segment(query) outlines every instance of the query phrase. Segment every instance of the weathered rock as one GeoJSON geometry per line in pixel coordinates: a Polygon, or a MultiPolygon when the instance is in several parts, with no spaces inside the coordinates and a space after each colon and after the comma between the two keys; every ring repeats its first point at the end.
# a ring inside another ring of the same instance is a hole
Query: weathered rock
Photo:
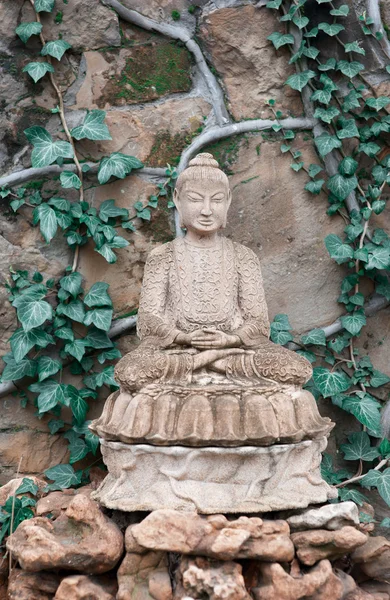
{"type": "Polygon", "coordinates": [[[362,572],[370,578],[388,583],[390,579],[390,541],[381,535],[376,537],[369,537],[364,545],[361,546],[354,551],[351,557],[352,562],[356,564],[355,570],[362,572]]]}
{"type": "Polygon", "coordinates": [[[184,600],[190,596],[193,600],[207,598],[210,600],[249,600],[251,598],[246,590],[242,573],[242,568],[239,564],[229,561],[220,562],[198,557],[194,559],[183,558],[178,571],[176,575],[177,579],[177,585],[174,596],[174,600],[184,600]]]}
{"type": "Polygon", "coordinates": [[[331,563],[327,560],[322,560],[316,565],[303,573],[288,573],[279,563],[258,563],[259,573],[260,585],[252,589],[252,594],[255,600],[298,600],[302,599],[309,600],[341,600],[349,592],[354,590],[355,584],[352,578],[345,574],[341,579],[333,572],[331,563]]]}
{"type": "Polygon", "coordinates": [[[375,600],[390,600],[390,583],[385,582],[381,582],[373,580],[370,580],[359,583],[360,588],[374,596],[375,600]]]}
{"type": "Polygon", "coordinates": [[[117,596],[117,600],[172,600],[172,590],[170,578],[168,570],[167,552],[148,552],[143,549],[143,554],[132,553],[128,552],[120,566],[117,573],[119,588],[117,596]]]}
{"type": "Polygon", "coordinates": [[[22,568],[28,571],[38,571],[48,569],[58,569],[73,570],[90,573],[103,573],[113,568],[120,558],[123,551],[123,537],[118,527],[105,516],[101,512],[96,503],[82,494],[78,494],[73,498],[65,512],[53,522],[43,517],[38,517],[21,523],[15,533],[7,539],[7,547],[19,562],[22,568]]]}
{"type": "Polygon", "coordinates": [[[0,0],[0,12],[1,16],[0,23],[0,51],[8,51],[8,45],[16,38],[15,29],[18,24],[18,19],[19,13],[24,2],[24,0],[14,0],[10,3],[9,0],[0,0]]]}
{"type": "Polygon", "coordinates": [[[105,578],[91,577],[84,575],[72,575],[72,576],[64,578],[58,588],[54,597],[54,600],[115,600],[118,587],[116,581],[105,578]]]}
{"type": "Polygon", "coordinates": [[[357,548],[364,545],[367,539],[367,536],[353,527],[346,526],[336,531],[316,530],[300,532],[292,534],[291,538],[296,549],[299,560],[306,565],[313,565],[318,561],[327,558],[333,559],[343,555],[350,553],[357,548]]]}
{"type": "Polygon", "coordinates": [[[328,504],[318,508],[307,510],[297,515],[296,514],[286,519],[293,531],[298,531],[312,529],[319,529],[324,528],[330,530],[337,530],[347,525],[359,525],[359,517],[357,505],[353,502],[344,502],[336,504],[328,504]]]}
{"type": "MultiPolygon", "coordinates": [[[[148,0],[148,2],[144,2],[143,0],[124,0],[123,3],[126,7],[137,11],[146,16],[156,20],[159,22],[170,22],[173,24],[178,23],[172,17],[172,11],[175,10],[180,13],[180,19],[178,25],[180,26],[184,25],[188,26],[188,22],[194,24],[194,18],[188,11],[189,5],[187,0],[148,0]]],[[[197,2],[192,3],[197,5],[197,2]]]]}
{"type": "Polygon", "coordinates": [[[382,600],[378,597],[371,594],[359,587],[358,586],[355,590],[346,595],[343,599],[344,600],[382,600]]]}
{"type": "Polygon", "coordinates": [[[288,52],[283,48],[277,51],[267,37],[280,27],[274,15],[264,7],[259,9],[252,5],[231,8],[224,8],[210,13],[203,19],[200,31],[201,39],[210,55],[213,64],[221,77],[229,99],[229,107],[236,121],[246,118],[274,118],[267,102],[271,98],[276,100],[277,108],[288,114],[299,116],[302,112],[302,105],[298,94],[283,85],[288,76],[294,72],[293,67],[288,65],[288,52]]]}
{"type": "Polygon", "coordinates": [[[35,512],[36,516],[49,516],[52,518],[57,518],[62,512],[66,510],[76,494],[82,494],[89,497],[92,491],[92,486],[84,486],[83,488],[79,488],[77,491],[71,488],[52,492],[38,501],[35,507],[35,512]]]}
{"type": "MultiPolygon", "coordinates": [[[[4,504],[9,497],[14,496],[18,488],[22,485],[24,477],[20,477],[15,479],[12,479],[4,485],[0,487],[0,506],[4,504]]],[[[34,476],[32,476],[27,479],[31,479],[34,484],[37,485],[40,492],[47,484],[47,482],[40,479],[34,476]]]]}
{"type": "Polygon", "coordinates": [[[9,578],[8,593],[7,600],[52,600],[62,578],[57,574],[50,572],[29,573],[21,569],[13,569],[9,578]]]}
{"type": "Polygon", "coordinates": [[[206,517],[193,513],[181,513],[175,510],[166,509],[152,512],[140,523],[130,527],[131,534],[139,545],[150,550],[162,550],[180,553],[201,555],[224,560],[236,558],[256,558],[260,560],[286,562],[292,560],[294,553],[293,545],[289,537],[289,527],[285,521],[264,521],[259,518],[241,517],[233,521],[229,521],[222,515],[215,515],[206,517]]]}

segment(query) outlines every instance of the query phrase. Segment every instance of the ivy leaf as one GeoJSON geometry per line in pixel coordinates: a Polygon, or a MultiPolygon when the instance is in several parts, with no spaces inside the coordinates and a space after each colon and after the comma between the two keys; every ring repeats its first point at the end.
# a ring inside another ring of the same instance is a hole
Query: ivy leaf
{"type": "Polygon", "coordinates": [[[370,430],[375,432],[380,431],[380,404],[373,398],[369,394],[361,392],[357,392],[355,396],[347,396],[343,402],[343,409],[352,414],[364,425],[366,425],[370,430]]]}
{"type": "Polygon", "coordinates": [[[102,282],[97,282],[91,287],[89,291],[84,298],[84,303],[89,307],[99,306],[98,307],[104,306],[108,306],[112,307],[112,301],[108,293],[109,284],[102,282]]]}
{"type": "Polygon", "coordinates": [[[375,486],[381,496],[388,506],[390,506],[390,467],[381,472],[372,470],[361,480],[361,484],[367,487],[371,487],[375,486]],[[371,473],[376,473],[379,475],[372,476],[371,473]],[[375,480],[375,483],[372,482],[375,480]]]}
{"type": "Polygon", "coordinates": [[[270,40],[273,44],[276,49],[278,49],[284,45],[289,44],[294,44],[294,39],[293,35],[289,34],[284,34],[277,32],[275,32],[271,34],[271,35],[267,37],[267,40],[270,40]]]}
{"type": "Polygon", "coordinates": [[[91,328],[88,332],[87,336],[84,339],[85,345],[91,347],[95,349],[104,349],[113,347],[113,342],[109,338],[106,332],[95,328],[91,328]]]}
{"type": "Polygon", "coordinates": [[[365,153],[366,155],[370,157],[374,157],[381,149],[381,147],[377,144],[373,142],[369,142],[367,143],[361,143],[358,148],[358,151],[361,152],[365,153]]]}
{"type": "Polygon", "coordinates": [[[272,341],[278,344],[283,345],[293,340],[293,338],[290,332],[291,328],[287,315],[283,314],[279,314],[275,316],[274,320],[271,324],[270,331],[272,341]]]}
{"type": "Polygon", "coordinates": [[[325,245],[331,257],[339,264],[341,264],[353,258],[353,250],[351,246],[342,242],[342,240],[335,234],[329,234],[325,239],[325,245]]]}
{"type": "Polygon", "coordinates": [[[340,319],[343,327],[350,333],[354,336],[357,336],[360,332],[363,326],[366,325],[366,318],[363,311],[355,311],[349,315],[343,316],[340,319]]]}
{"type": "Polygon", "coordinates": [[[342,502],[351,501],[360,506],[362,506],[364,502],[366,502],[369,500],[362,493],[355,489],[340,488],[336,491],[338,491],[339,497],[342,502]]]}
{"type": "Polygon", "coordinates": [[[108,157],[103,158],[100,164],[98,174],[98,180],[100,184],[106,183],[110,178],[112,176],[122,179],[128,175],[134,169],[138,169],[143,167],[143,163],[136,158],[119,152],[115,152],[108,157]]]}
{"type": "Polygon", "coordinates": [[[345,200],[349,195],[358,185],[358,179],[354,176],[346,178],[341,175],[342,174],[337,173],[328,179],[327,184],[328,189],[340,200],[345,200]]]}
{"type": "Polygon", "coordinates": [[[108,263],[112,264],[116,262],[117,258],[116,254],[114,252],[109,245],[110,244],[104,244],[99,248],[95,248],[95,251],[102,255],[106,260],[108,263]]]}
{"type": "Polygon", "coordinates": [[[80,189],[82,184],[81,185],[81,181],[78,176],[74,173],[70,171],[63,171],[60,176],[60,181],[63,188],[69,188],[80,189]]]}
{"type": "Polygon", "coordinates": [[[336,107],[322,108],[318,107],[314,113],[314,117],[318,118],[327,123],[331,123],[331,122],[336,116],[340,114],[340,112],[336,107]]]}
{"type": "Polygon", "coordinates": [[[29,62],[22,70],[22,72],[27,72],[31,77],[36,84],[47,72],[54,72],[54,67],[50,64],[46,62],[29,62]]]}
{"type": "Polygon", "coordinates": [[[96,141],[99,140],[112,140],[107,126],[104,122],[106,112],[102,110],[93,110],[88,112],[82,125],[74,128],[71,131],[71,136],[77,140],[84,139],[88,139],[96,141]]]}
{"type": "Polygon", "coordinates": [[[53,142],[52,137],[48,131],[44,128],[39,126],[34,126],[25,130],[24,132],[29,141],[33,144],[34,148],[32,154],[32,166],[38,168],[50,165],[60,157],[65,158],[73,158],[73,150],[70,143],[62,141],[53,142]]]}
{"type": "Polygon", "coordinates": [[[21,485],[18,488],[15,493],[15,495],[23,494],[28,493],[33,494],[31,495],[36,496],[39,488],[38,487],[31,478],[23,478],[21,485]]]}
{"type": "Polygon", "coordinates": [[[58,329],[57,329],[54,334],[57,337],[61,339],[74,341],[74,334],[71,328],[67,327],[63,327],[58,329]]]}
{"type": "Polygon", "coordinates": [[[112,309],[101,308],[97,308],[87,312],[84,320],[84,324],[88,326],[93,323],[98,329],[102,329],[104,331],[108,331],[110,328],[112,319],[113,311],[112,309]]]}
{"type": "Polygon", "coordinates": [[[328,133],[324,133],[319,136],[315,138],[315,144],[321,157],[325,156],[335,149],[341,147],[342,143],[335,135],[329,135],[328,133]]]}
{"type": "Polygon", "coordinates": [[[306,345],[311,345],[309,344],[317,345],[321,345],[325,346],[326,344],[326,338],[325,333],[323,329],[314,329],[307,334],[303,336],[302,337],[302,343],[306,345]]]}
{"type": "Polygon", "coordinates": [[[344,48],[346,52],[354,52],[360,54],[365,55],[365,50],[359,46],[359,41],[354,41],[350,43],[346,43],[344,48]]]}
{"type": "Polygon", "coordinates": [[[382,96],[375,98],[373,97],[366,100],[365,103],[368,106],[378,111],[384,108],[389,104],[390,104],[390,98],[386,96],[382,96]]]}
{"type": "Polygon", "coordinates": [[[62,367],[62,363],[58,360],[53,359],[49,356],[42,356],[38,359],[37,368],[38,379],[40,383],[52,375],[53,375],[60,371],[62,367]]]}
{"type": "Polygon", "coordinates": [[[62,314],[73,320],[77,322],[83,323],[85,316],[85,310],[83,304],[81,300],[73,300],[66,305],[60,304],[57,308],[57,314],[62,315],[62,314]]]}
{"type": "Polygon", "coordinates": [[[312,101],[316,101],[326,105],[328,105],[331,99],[331,92],[328,90],[324,89],[322,90],[317,90],[312,94],[310,98],[312,101]]]}
{"type": "Polygon", "coordinates": [[[65,424],[63,420],[59,419],[51,419],[48,423],[49,430],[51,435],[53,435],[63,428],[65,424]]]}
{"type": "Polygon", "coordinates": [[[13,357],[8,357],[6,366],[1,376],[1,379],[3,382],[8,381],[15,381],[21,379],[25,377],[34,377],[36,373],[36,362],[28,359],[24,359],[18,362],[17,363],[13,357]]]}
{"type": "Polygon", "coordinates": [[[367,264],[366,269],[370,270],[375,268],[378,269],[387,269],[390,264],[390,252],[389,248],[383,247],[378,246],[369,250],[369,255],[367,264]]]}
{"type": "Polygon", "coordinates": [[[300,29],[302,29],[307,26],[307,25],[309,22],[309,18],[304,16],[298,16],[296,13],[293,18],[292,20],[295,25],[300,29]]]}
{"type": "Polygon", "coordinates": [[[355,173],[358,166],[358,162],[351,157],[345,157],[340,163],[338,169],[341,175],[347,176],[351,176],[355,173]]]}
{"type": "Polygon", "coordinates": [[[53,9],[55,4],[55,0],[35,0],[34,3],[34,8],[37,13],[40,12],[51,12],[53,9]]]}
{"type": "Polygon", "coordinates": [[[88,402],[79,394],[76,389],[77,395],[75,392],[72,396],[70,402],[70,407],[75,418],[77,423],[81,424],[85,421],[86,417],[89,407],[88,402]]]}
{"type": "Polygon", "coordinates": [[[100,353],[97,358],[99,363],[102,364],[107,360],[114,360],[118,358],[121,358],[122,355],[118,348],[113,348],[113,349],[100,353]]]}
{"type": "Polygon", "coordinates": [[[55,207],[56,209],[61,210],[67,212],[69,211],[71,206],[69,201],[63,198],[57,197],[53,197],[48,200],[48,204],[51,206],[55,207]]]}
{"type": "Polygon", "coordinates": [[[318,25],[318,29],[324,31],[327,35],[332,36],[338,35],[341,31],[345,30],[345,27],[339,24],[335,23],[332,24],[323,22],[318,25]]]}
{"type": "Polygon", "coordinates": [[[314,194],[318,194],[321,192],[323,185],[326,181],[322,179],[317,180],[310,181],[305,185],[304,189],[314,194]]]}
{"type": "Polygon", "coordinates": [[[59,282],[62,288],[71,294],[75,299],[82,290],[82,278],[81,274],[77,272],[74,272],[62,278],[59,282]]]}
{"type": "MultiPolygon", "coordinates": [[[[63,464],[48,469],[44,471],[45,476],[49,479],[54,481],[54,486],[56,486],[56,489],[66,489],[79,484],[81,480],[81,474],[76,473],[71,465],[67,464],[63,464]]],[[[53,489],[53,484],[50,485],[50,489],[53,489]]]]}
{"type": "Polygon", "coordinates": [[[390,382],[390,377],[389,377],[385,374],[377,370],[373,370],[373,372],[372,376],[370,380],[370,386],[376,388],[386,384],[390,382]]]}
{"type": "Polygon", "coordinates": [[[364,70],[364,66],[362,63],[355,61],[350,62],[346,60],[342,60],[337,63],[337,69],[343,73],[346,77],[352,78],[356,76],[360,71],[364,70]]]}
{"type": "Polygon", "coordinates": [[[315,77],[315,72],[311,70],[307,70],[292,75],[286,80],[285,84],[295,90],[302,91],[303,88],[308,84],[309,80],[315,77]]]}
{"type": "Polygon", "coordinates": [[[34,224],[40,222],[40,230],[46,242],[49,243],[56,233],[58,227],[56,215],[54,211],[47,203],[43,203],[35,208],[33,212],[33,220],[34,224]]]}
{"type": "Polygon", "coordinates": [[[123,217],[127,219],[129,218],[129,214],[127,209],[115,206],[115,200],[110,199],[103,202],[100,207],[99,214],[100,219],[107,224],[109,218],[115,218],[119,216],[123,217]]]}
{"type": "Polygon", "coordinates": [[[46,332],[41,329],[26,331],[22,328],[18,328],[11,337],[10,340],[11,349],[16,362],[18,362],[23,359],[28,352],[36,345],[41,348],[45,347],[49,344],[54,342],[54,338],[46,332]]]}
{"type": "Polygon", "coordinates": [[[330,371],[326,368],[318,367],[313,369],[313,375],[314,383],[325,398],[336,395],[347,390],[351,384],[350,378],[341,371],[330,371]]]}
{"type": "Polygon", "coordinates": [[[65,393],[66,386],[52,379],[46,379],[41,383],[30,385],[28,389],[31,391],[39,393],[37,400],[38,408],[40,414],[49,411],[59,404],[62,405],[67,405],[65,393]]]}
{"type": "Polygon", "coordinates": [[[350,10],[348,5],[342,5],[337,8],[330,10],[330,14],[334,16],[348,16],[350,10]]]}
{"type": "MultiPolygon", "coordinates": [[[[88,448],[85,442],[80,437],[75,436],[70,439],[69,447],[70,455],[69,460],[70,464],[74,464],[76,462],[83,459],[88,453],[88,448]]],[[[68,437],[71,432],[67,432],[64,437],[68,437]]]]}
{"type": "Polygon", "coordinates": [[[18,318],[22,325],[24,331],[29,331],[34,328],[39,327],[47,320],[52,318],[53,313],[52,308],[46,301],[30,299],[28,297],[18,304],[17,313],[18,318]]]}
{"type": "Polygon", "coordinates": [[[340,123],[342,124],[342,129],[340,129],[336,132],[339,139],[344,139],[356,137],[359,137],[359,131],[356,126],[355,119],[340,119],[340,123]]]}
{"type": "Polygon", "coordinates": [[[84,355],[86,350],[85,348],[85,344],[83,339],[78,339],[65,345],[64,350],[69,354],[75,358],[80,362],[84,355]]]}
{"type": "Polygon", "coordinates": [[[357,432],[351,434],[348,436],[349,444],[343,444],[339,447],[344,454],[345,460],[358,460],[371,461],[379,456],[378,448],[371,447],[370,442],[370,438],[366,432],[357,432]]]}
{"type": "Polygon", "coordinates": [[[324,169],[319,165],[314,164],[310,164],[308,170],[309,175],[312,179],[324,169]]]}
{"type": "Polygon", "coordinates": [[[318,70],[325,72],[325,71],[334,70],[336,67],[336,59],[332,58],[330,58],[323,64],[319,64],[318,66],[318,70]]]}
{"type": "Polygon", "coordinates": [[[33,22],[23,22],[16,28],[15,32],[25,44],[31,36],[40,34],[42,30],[42,24],[35,21],[33,22]]]}
{"type": "Polygon", "coordinates": [[[59,61],[61,60],[65,52],[72,47],[69,43],[63,40],[59,39],[59,40],[50,41],[46,43],[43,47],[41,51],[41,55],[44,56],[49,55],[55,58],[59,61]]]}

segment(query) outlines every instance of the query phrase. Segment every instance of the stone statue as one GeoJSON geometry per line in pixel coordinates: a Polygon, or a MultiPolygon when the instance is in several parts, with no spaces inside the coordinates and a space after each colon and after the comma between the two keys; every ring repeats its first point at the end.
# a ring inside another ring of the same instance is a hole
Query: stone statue
{"type": "Polygon", "coordinates": [[[304,357],[269,341],[269,324],[259,260],[251,250],[219,234],[226,224],[231,198],[228,179],[210,153],[200,153],[178,177],[174,199],[186,235],[152,250],[146,264],[138,316],[137,331],[141,342],[137,349],[123,357],[116,366],[115,376],[122,389],[107,400],[102,416],[90,426],[101,438],[103,456],[110,472],[95,496],[105,505],[124,510],[152,510],[165,507],[204,512],[253,512],[303,506],[332,497],[332,491],[319,476],[320,451],[326,447],[326,437],[334,424],[319,415],[313,395],[301,388],[311,377],[312,367],[304,357]],[[290,486],[295,481],[296,491],[290,486]]]}

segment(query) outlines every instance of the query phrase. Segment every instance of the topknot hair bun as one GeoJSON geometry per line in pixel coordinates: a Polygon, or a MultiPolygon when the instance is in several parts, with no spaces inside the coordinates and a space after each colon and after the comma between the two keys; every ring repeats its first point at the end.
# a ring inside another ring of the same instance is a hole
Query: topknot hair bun
{"type": "Polygon", "coordinates": [[[218,162],[214,158],[212,154],[208,153],[198,153],[189,163],[189,167],[206,167],[220,169],[218,162]]]}

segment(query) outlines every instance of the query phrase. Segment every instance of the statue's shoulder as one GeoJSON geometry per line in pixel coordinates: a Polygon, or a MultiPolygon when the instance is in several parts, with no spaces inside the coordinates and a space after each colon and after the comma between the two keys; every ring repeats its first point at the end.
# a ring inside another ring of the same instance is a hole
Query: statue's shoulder
{"type": "Polygon", "coordinates": [[[255,260],[257,262],[259,260],[255,252],[248,247],[237,242],[234,242],[229,240],[233,247],[234,251],[235,254],[238,259],[242,261],[251,261],[255,260]]]}
{"type": "Polygon", "coordinates": [[[151,261],[158,259],[159,260],[170,259],[172,255],[175,240],[163,244],[156,247],[148,254],[148,260],[151,261]]]}

